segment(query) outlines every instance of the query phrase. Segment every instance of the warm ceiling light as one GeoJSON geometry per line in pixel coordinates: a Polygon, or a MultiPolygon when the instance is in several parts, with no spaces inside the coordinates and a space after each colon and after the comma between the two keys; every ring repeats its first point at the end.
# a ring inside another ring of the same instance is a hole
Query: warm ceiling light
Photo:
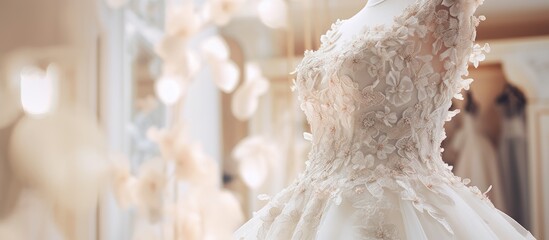
{"type": "Polygon", "coordinates": [[[176,103],[179,99],[182,93],[182,88],[181,83],[176,76],[164,76],[156,81],[155,87],[156,95],[164,104],[168,105],[172,105],[176,103]]]}
{"type": "Polygon", "coordinates": [[[259,17],[264,24],[269,27],[274,28],[281,28],[286,27],[287,23],[287,18],[288,6],[284,0],[261,0],[258,5],[258,11],[259,17]]]}
{"type": "Polygon", "coordinates": [[[38,115],[44,114],[50,112],[54,106],[56,96],[58,72],[57,68],[53,64],[48,67],[46,72],[34,66],[25,67],[21,72],[21,104],[24,110],[27,114],[38,115]]]}

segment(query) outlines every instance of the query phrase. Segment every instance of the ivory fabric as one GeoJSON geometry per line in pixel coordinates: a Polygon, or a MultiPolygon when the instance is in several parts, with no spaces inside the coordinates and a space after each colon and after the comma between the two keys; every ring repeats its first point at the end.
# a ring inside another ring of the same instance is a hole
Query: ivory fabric
{"type": "Polygon", "coordinates": [[[234,234],[235,239],[327,239],[417,239],[533,239],[531,234],[510,218],[495,208],[485,194],[453,174],[441,158],[441,142],[445,137],[443,123],[457,113],[448,111],[453,97],[461,98],[460,91],[467,88],[473,79],[465,79],[469,60],[475,65],[484,58],[482,50],[487,48],[474,43],[476,27],[483,18],[472,15],[482,0],[415,0],[392,24],[366,28],[346,43],[338,43],[340,20],[322,38],[322,46],[316,51],[307,51],[303,60],[296,70],[295,89],[312,130],[312,146],[304,172],[289,186],[275,196],[234,234]]]}

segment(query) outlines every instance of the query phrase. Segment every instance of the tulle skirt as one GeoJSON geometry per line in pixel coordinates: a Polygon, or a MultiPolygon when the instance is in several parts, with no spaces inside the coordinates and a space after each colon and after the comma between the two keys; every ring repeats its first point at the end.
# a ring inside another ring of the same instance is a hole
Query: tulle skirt
{"type": "Polygon", "coordinates": [[[414,240],[435,239],[479,239],[486,240],[507,239],[511,240],[528,239],[535,239],[530,233],[512,219],[494,207],[483,194],[461,183],[438,183],[436,191],[430,191],[429,186],[425,187],[409,184],[413,193],[409,196],[398,191],[391,191],[380,189],[375,190],[360,188],[353,188],[334,194],[334,191],[319,191],[317,187],[305,182],[297,181],[273,198],[246,223],[235,232],[234,238],[239,240],[258,239],[288,240],[293,239],[303,240],[310,239],[326,240],[343,239],[410,239],[414,240]],[[374,196],[376,191],[382,195],[374,196]]]}

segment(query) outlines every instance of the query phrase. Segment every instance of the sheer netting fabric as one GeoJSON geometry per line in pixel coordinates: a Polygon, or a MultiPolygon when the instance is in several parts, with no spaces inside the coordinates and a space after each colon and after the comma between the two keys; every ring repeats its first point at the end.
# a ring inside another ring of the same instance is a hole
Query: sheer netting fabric
{"type": "Polygon", "coordinates": [[[299,239],[385,239],[484,239],[534,239],[530,233],[506,215],[495,208],[482,190],[468,185],[468,180],[453,175],[451,168],[442,161],[440,144],[445,137],[443,124],[458,112],[449,112],[452,98],[461,98],[460,92],[468,87],[472,80],[467,78],[468,61],[477,66],[488,46],[475,45],[476,27],[483,18],[472,15],[482,0],[415,0],[392,24],[366,28],[347,42],[337,42],[340,35],[338,29],[342,22],[338,20],[322,38],[322,46],[316,51],[307,51],[303,60],[296,70],[295,90],[311,127],[312,144],[305,170],[293,183],[274,197],[234,234],[235,239],[299,239]]]}

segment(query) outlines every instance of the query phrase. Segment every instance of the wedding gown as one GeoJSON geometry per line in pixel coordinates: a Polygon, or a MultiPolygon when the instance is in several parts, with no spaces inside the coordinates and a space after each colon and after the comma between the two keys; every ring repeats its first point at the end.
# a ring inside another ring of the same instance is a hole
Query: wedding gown
{"type": "Polygon", "coordinates": [[[482,189],[487,189],[491,187],[491,191],[487,194],[494,205],[501,210],[506,211],[504,193],[502,188],[499,164],[496,151],[489,139],[480,133],[476,128],[475,116],[467,111],[463,116],[463,126],[454,135],[452,142],[452,148],[459,152],[458,162],[455,166],[454,173],[458,176],[470,179],[471,183],[482,189]]]}
{"type": "Polygon", "coordinates": [[[298,92],[302,107],[312,128],[312,145],[305,171],[289,186],[274,197],[234,234],[234,239],[274,239],[278,240],[333,239],[483,239],[533,239],[532,235],[513,220],[495,208],[483,192],[475,187],[467,186],[467,181],[453,175],[448,166],[442,162],[440,144],[444,137],[443,123],[456,113],[448,111],[453,96],[459,97],[460,90],[468,87],[472,80],[461,78],[467,75],[467,59],[476,63],[482,59],[480,46],[474,44],[476,26],[481,19],[472,15],[482,0],[416,0],[390,25],[367,28],[348,42],[336,43],[341,34],[338,29],[342,22],[338,20],[322,38],[320,50],[306,52],[303,61],[298,67],[294,89],[298,92]]]}

